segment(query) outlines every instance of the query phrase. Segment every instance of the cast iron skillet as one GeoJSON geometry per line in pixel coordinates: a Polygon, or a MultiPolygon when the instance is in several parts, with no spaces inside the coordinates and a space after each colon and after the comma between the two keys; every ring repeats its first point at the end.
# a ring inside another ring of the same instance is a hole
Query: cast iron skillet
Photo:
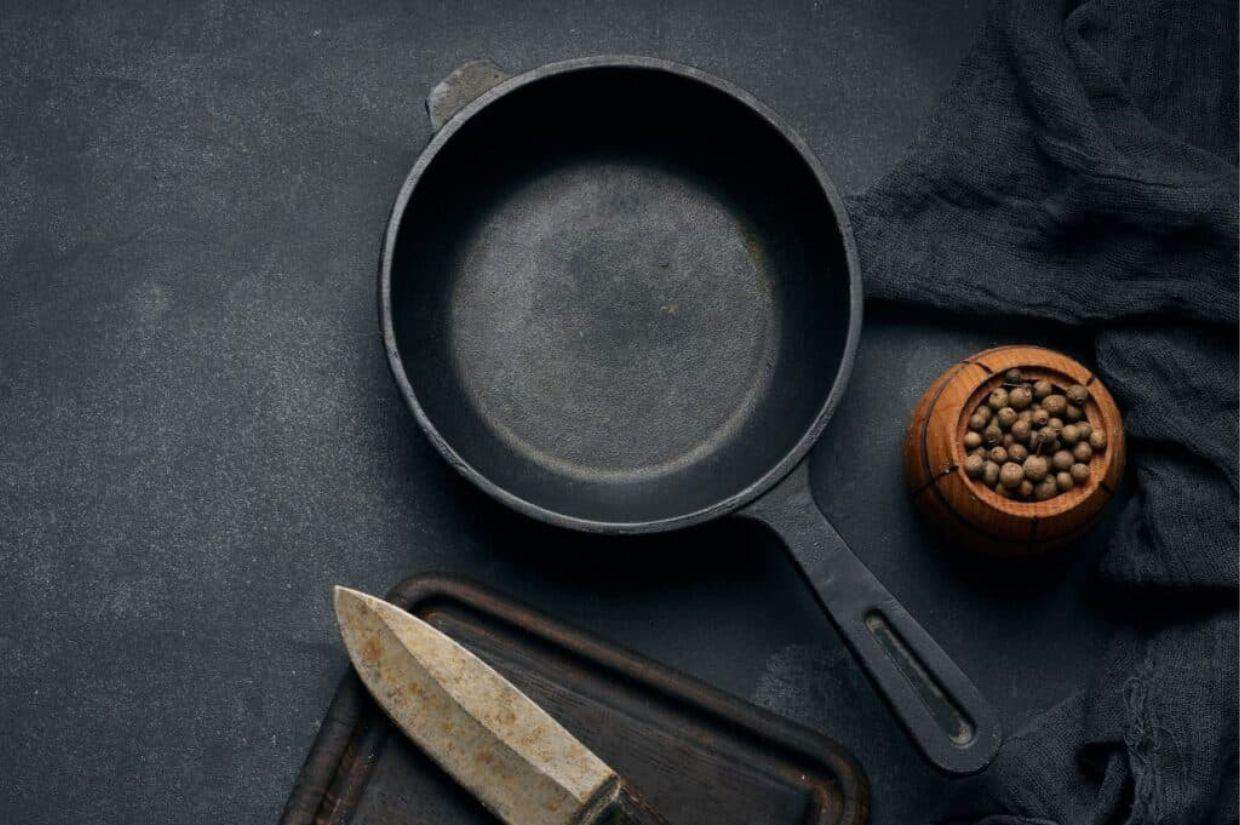
{"type": "Polygon", "coordinates": [[[852,364],[861,321],[861,289],[855,249],[840,197],[807,146],[768,109],[744,91],[692,68],[649,58],[598,57],[553,64],[510,79],[477,63],[463,68],[431,94],[432,120],[456,112],[431,140],[400,190],[385,235],[380,272],[381,321],[389,363],[403,396],[432,443],[456,469],[502,503],[555,525],[605,533],[639,533],[680,528],[730,513],[765,523],[781,537],[823,606],[927,759],[946,772],[972,773],[989,764],[1001,739],[995,714],[966,676],[849,550],[812,501],[804,458],[839,401],[852,364]]]}

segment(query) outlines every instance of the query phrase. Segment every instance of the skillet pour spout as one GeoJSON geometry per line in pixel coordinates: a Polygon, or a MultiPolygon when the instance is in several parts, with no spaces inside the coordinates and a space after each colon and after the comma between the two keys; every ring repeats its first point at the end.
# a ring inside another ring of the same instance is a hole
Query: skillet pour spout
{"type": "Polygon", "coordinates": [[[811,150],[773,112],[743,90],[691,67],[645,57],[595,57],[552,64],[512,78],[489,63],[468,64],[435,89],[428,107],[438,128],[399,192],[384,238],[379,281],[382,332],[393,377],[425,434],[450,464],[487,493],[522,513],[565,528],[607,533],[640,533],[675,529],[729,515],[761,521],[780,536],[820,603],[922,753],[946,773],[974,773],[990,763],[1002,737],[994,712],[960,669],[860,562],[821,514],[810,493],[805,458],[839,402],[854,360],[862,309],[859,265],[843,202],[811,150]]]}

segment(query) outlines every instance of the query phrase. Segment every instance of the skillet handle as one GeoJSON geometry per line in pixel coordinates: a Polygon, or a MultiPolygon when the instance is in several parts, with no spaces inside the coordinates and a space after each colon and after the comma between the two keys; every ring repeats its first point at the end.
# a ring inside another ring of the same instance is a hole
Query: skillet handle
{"type": "Polygon", "coordinates": [[[474,60],[460,66],[434,87],[427,97],[426,106],[433,130],[437,131],[459,111],[475,99],[511,75],[489,60],[474,60]]]}
{"type": "Polygon", "coordinates": [[[826,612],[922,753],[939,769],[950,774],[972,774],[990,764],[1001,742],[1001,730],[994,711],[964,673],[859,560],[823,516],[812,499],[806,461],[802,462],[785,480],[741,513],[765,524],[781,537],[826,612]]]}

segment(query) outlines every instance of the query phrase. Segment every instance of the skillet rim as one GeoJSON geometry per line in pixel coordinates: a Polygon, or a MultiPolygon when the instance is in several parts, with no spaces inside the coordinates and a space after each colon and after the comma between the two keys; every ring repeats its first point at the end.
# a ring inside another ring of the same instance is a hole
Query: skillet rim
{"type": "Polygon", "coordinates": [[[502,81],[466,105],[433,135],[408,174],[394,201],[384,233],[378,277],[378,297],[381,330],[388,366],[405,402],[432,445],[454,469],[493,498],[516,511],[555,526],[606,534],[638,534],[668,531],[698,524],[740,509],[776,485],[802,461],[818,439],[842,397],[854,364],[862,319],[862,287],[856,245],[842,196],[808,145],[781,117],[746,90],[694,67],[661,58],[630,55],[599,55],[550,63],[502,81]],[[439,432],[422,407],[406,373],[397,346],[392,313],[391,274],[396,241],[406,209],[423,174],[452,136],[483,108],[514,91],[553,76],[597,68],[640,69],[660,71],[712,87],[749,108],[794,149],[812,173],[834,216],[836,228],[841,235],[849,283],[848,327],[840,362],[830,389],[811,422],[788,453],[738,492],[695,510],[658,519],[622,522],[598,520],[569,515],[528,501],[496,483],[468,463],[439,432]]]}

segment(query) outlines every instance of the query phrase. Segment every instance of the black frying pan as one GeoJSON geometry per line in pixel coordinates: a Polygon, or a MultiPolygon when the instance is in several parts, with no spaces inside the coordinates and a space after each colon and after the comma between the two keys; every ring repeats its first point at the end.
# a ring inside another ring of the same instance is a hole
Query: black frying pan
{"type": "Polygon", "coordinates": [[[435,89],[431,119],[456,112],[431,140],[400,190],[385,235],[380,274],[381,318],[390,367],[409,406],[431,441],[454,467],[489,494],[523,513],[563,527],[607,533],[639,533],[680,528],[732,513],[765,523],[782,538],[824,608],[928,760],[945,771],[969,774],[988,765],[1001,740],[996,716],[964,674],[850,551],[813,503],[804,459],[837,405],[851,368],[861,321],[861,290],[855,248],[839,195],[804,142],[747,92],[691,68],[648,58],[598,57],[550,65],[509,80],[475,63],[435,89]]]}

